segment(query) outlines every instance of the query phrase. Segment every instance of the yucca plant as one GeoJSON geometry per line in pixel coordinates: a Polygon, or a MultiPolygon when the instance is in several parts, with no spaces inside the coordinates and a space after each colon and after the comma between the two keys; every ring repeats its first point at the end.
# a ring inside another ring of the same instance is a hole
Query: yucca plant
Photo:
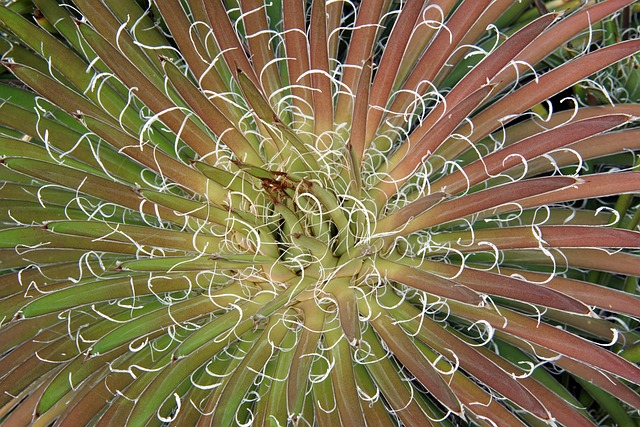
{"type": "Polygon", "coordinates": [[[36,12],[0,7],[3,82],[0,91],[0,423],[8,426],[161,425],[430,426],[638,425],[640,368],[638,277],[640,273],[638,210],[640,130],[634,127],[640,104],[582,107],[569,90],[640,50],[640,40],[600,43],[598,22],[630,6],[633,1],[396,0],[193,0],[141,2],[130,0],[33,0],[36,12]]]}

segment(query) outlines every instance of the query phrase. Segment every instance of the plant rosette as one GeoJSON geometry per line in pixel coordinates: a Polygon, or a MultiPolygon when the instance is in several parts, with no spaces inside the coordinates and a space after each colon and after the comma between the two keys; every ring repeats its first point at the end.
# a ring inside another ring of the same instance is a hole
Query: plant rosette
{"type": "MultiPolygon", "coordinates": [[[[141,2],[130,0],[36,0],[0,7],[0,50],[3,68],[0,97],[0,424],[10,426],[146,425],[445,426],[637,425],[640,403],[639,254],[640,131],[635,125],[640,106],[626,102],[587,107],[570,93],[640,51],[640,40],[612,41],[597,31],[636,13],[632,1],[348,0],[198,0],[141,2]]],[[[615,91],[620,79],[601,90],[615,91]]]]}

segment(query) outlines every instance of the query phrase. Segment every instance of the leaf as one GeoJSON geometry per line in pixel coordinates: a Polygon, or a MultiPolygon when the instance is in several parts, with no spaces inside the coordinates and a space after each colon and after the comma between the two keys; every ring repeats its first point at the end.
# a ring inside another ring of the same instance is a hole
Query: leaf
{"type": "Polygon", "coordinates": [[[439,234],[432,236],[434,243],[439,245],[448,242],[454,247],[462,252],[481,251],[484,247],[488,250],[488,244],[499,249],[528,249],[542,247],[573,248],[640,248],[640,232],[619,229],[587,226],[535,226],[533,227],[511,227],[508,236],[494,229],[488,229],[476,230],[473,234],[469,232],[455,232],[439,234]]]}
{"type": "Polygon", "coordinates": [[[580,337],[546,324],[503,308],[497,311],[489,307],[485,308],[477,308],[470,306],[462,306],[459,302],[449,301],[452,311],[456,314],[475,322],[480,320],[488,322],[495,329],[540,345],[582,363],[616,375],[637,384],[640,380],[640,369],[619,356],[580,337]]]}
{"type": "Polygon", "coordinates": [[[326,340],[325,345],[330,349],[329,354],[330,360],[332,365],[330,375],[333,388],[334,398],[336,402],[336,408],[341,420],[348,420],[351,425],[359,427],[363,427],[367,425],[365,421],[363,412],[360,406],[360,401],[357,388],[352,360],[351,347],[347,341],[343,339],[343,333],[338,322],[334,321],[328,321],[325,317],[325,322],[323,336],[326,340]]]}
{"type": "Polygon", "coordinates": [[[443,277],[453,277],[451,280],[479,292],[503,297],[520,301],[584,315],[590,314],[590,309],[582,299],[574,296],[568,296],[563,293],[552,290],[552,288],[528,282],[514,277],[510,277],[501,272],[500,274],[483,271],[469,266],[459,266],[426,260],[420,262],[419,268],[426,270],[443,277]]]}
{"type": "Polygon", "coordinates": [[[579,401],[566,390],[548,371],[541,369],[534,369],[528,373],[523,370],[536,361],[514,347],[506,344],[499,340],[495,341],[499,349],[500,357],[483,347],[476,347],[476,349],[508,371],[521,371],[517,374],[520,382],[528,388],[544,405],[557,420],[567,426],[595,426],[595,424],[585,409],[581,408],[579,401]]]}
{"type": "MultiPolygon", "coordinates": [[[[172,325],[178,327],[193,328],[186,323],[209,313],[219,310],[219,307],[237,303],[243,299],[237,293],[240,287],[236,284],[212,292],[208,295],[197,296],[173,303],[171,306],[163,307],[140,316],[115,328],[92,345],[90,350],[92,355],[100,355],[117,348],[122,345],[143,339],[148,335],[172,325]]],[[[230,329],[233,325],[227,324],[230,329]]]]}
{"type": "Polygon", "coordinates": [[[357,306],[357,298],[351,285],[351,278],[346,277],[344,278],[337,278],[333,280],[325,286],[325,291],[332,294],[334,296],[339,315],[340,327],[348,343],[353,346],[357,346],[360,340],[360,328],[359,314],[357,306]]]}
{"type": "Polygon", "coordinates": [[[382,181],[376,188],[380,190],[385,194],[389,197],[414,173],[416,168],[420,166],[425,158],[429,155],[442,143],[446,140],[449,136],[472,111],[476,109],[491,91],[491,86],[485,85],[480,87],[457,104],[448,111],[442,111],[434,125],[413,145],[409,139],[388,159],[389,176],[382,181]]]}
{"type": "MultiPolygon", "coordinates": [[[[168,78],[186,103],[223,143],[232,150],[238,158],[250,163],[260,165],[262,162],[255,148],[245,137],[209,100],[197,87],[193,85],[171,61],[162,60],[163,68],[168,78]]],[[[218,155],[209,142],[206,149],[203,147],[200,153],[205,162],[215,163],[218,155]]]]}
{"type": "Polygon", "coordinates": [[[578,280],[557,276],[550,277],[542,273],[505,268],[501,268],[502,274],[509,274],[513,277],[521,276],[527,279],[540,283],[544,286],[570,296],[590,306],[594,306],[601,307],[609,311],[613,311],[627,314],[633,316],[640,316],[640,305],[637,296],[613,289],[600,285],[578,280]]]}
{"type": "MultiPolygon", "coordinates": [[[[471,2],[464,2],[458,7],[447,21],[448,31],[439,31],[428,46],[425,52],[415,66],[402,86],[403,91],[398,93],[388,109],[397,114],[404,112],[414,97],[412,93],[417,90],[421,95],[430,89],[429,85],[422,85],[422,82],[433,81],[451,54],[455,51],[465,34],[492,2],[488,0],[479,0],[471,2]]],[[[434,18],[439,21],[445,16],[439,16],[437,4],[434,18]]],[[[472,93],[466,93],[465,99],[472,93]]],[[[436,114],[436,118],[443,114],[436,114]]]]}
{"type": "MultiPolygon", "coordinates": [[[[373,138],[373,134],[378,127],[385,108],[395,80],[403,60],[409,47],[409,41],[411,37],[424,6],[424,1],[408,2],[400,13],[389,37],[389,44],[398,47],[397,49],[385,49],[379,62],[378,71],[375,75],[370,91],[370,103],[371,107],[368,112],[366,120],[367,126],[365,139],[367,147],[373,138]]],[[[428,41],[429,37],[422,37],[423,40],[428,41]]],[[[430,2],[431,5],[439,2],[430,2]]],[[[429,9],[423,12],[428,13],[429,9]]],[[[405,62],[413,62],[409,60],[405,62]]]]}
{"type": "Polygon", "coordinates": [[[476,140],[497,128],[500,124],[504,124],[503,117],[520,113],[547,99],[552,95],[561,91],[601,69],[622,59],[640,50],[640,40],[630,40],[615,45],[603,48],[585,55],[552,70],[502,98],[474,117],[474,124],[472,140],[476,140]]]}
{"type": "Polygon", "coordinates": [[[10,63],[3,63],[14,75],[41,95],[46,94],[57,103],[59,107],[72,114],[78,114],[89,115],[100,119],[104,121],[114,121],[109,114],[75,91],[53,79],[39,72],[34,69],[23,65],[10,63]]]}
{"type": "MultiPolygon", "coordinates": [[[[640,397],[636,392],[620,381],[598,367],[582,361],[577,361],[567,357],[563,357],[553,361],[557,366],[580,378],[584,379],[626,402],[632,407],[636,407],[640,402],[640,397]]],[[[549,351],[541,346],[531,342],[524,343],[519,339],[513,336],[509,336],[499,331],[495,331],[501,339],[519,347],[523,351],[528,352],[532,352],[543,357],[556,359],[559,354],[549,351]]],[[[600,350],[601,348],[595,347],[600,350]]]]}
{"type": "MultiPolygon", "coordinates": [[[[87,24],[80,24],[79,28],[82,35],[87,42],[126,86],[137,88],[135,94],[176,134],[180,136],[193,150],[201,156],[210,154],[212,147],[211,138],[187,115],[159,90],[153,82],[149,81],[149,74],[145,74],[127,57],[106,41],[102,35],[94,31],[87,24]]],[[[153,71],[153,75],[158,72],[153,71]]]]}
{"type": "Polygon", "coordinates": [[[17,171],[28,174],[34,177],[39,177],[44,181],[58,184],[63,187],[80,193],[92,195],[105,201],[137,211],[140,209],[142,212],[151,216],[161,215],[163,218],[181,223],[181,218],[169,210],[159,207],[157,211],[153,206],[141,204],[139,196],[135,194],[134,189],[120,183],[73,168],[37,160],[11,158],[4,161],[5,166],[17,171]]]}
{"type": "Polygon", "coordinates": [[[625,87],[633,93],[633,60],[640,48],[639,39],[616,40],[629,25],[632,0],[562,4],[506,0],[325,1],[191,0],[176,2],[117,0],[32,1],[37,10],[12,13],[19,3],[0,9],[0,74],[0,255],[0,390],[0,419],[9,424],[58,425],[381,425],[594,425],[605,418],[624,424],[640,404],[636,321],[640,305],[633,288],[640,273],[640,235],[634,195],[640,191],[637,167],[639,105],[582,106],[554,113],[566,88],[582,100],[583,81],[598,82],[615,97],[625,87]],[[568,12],[546,15],[545,7],[568,12]]]}
{"type": "Polygon", "coordinates": [[[228,67],[232,70],[241,69],[246,73],[256,86],[260,87],[260,83],[255,71],[245,53],[244,49],[233,28],[230,21],[224,18],[228,14],[221,0],[216,0],[203,3],[208,17],[209,26],[212,30],[219,48],[228,67]]]}
{"type": "Polygon", "coordinates": [[[272,36],[269,32],[269,26],[268,19],[263,2],[259,0],[246,0],[241,2],[241,7],[244,14],[243,19],[246,30],[246,38],[248,45],[251,62],[260,80],[265,93],[269,99],[273,99],[273,102],[277,102],[281,99],[282,95],[280,91],[281,85],[278,69],[274,64],[275,56],[272,46],[272,36]]]}
{"type": "Polygon", "coordinates": [[[345,87],[344,91],[338,92],[335,110],[335,124],[344,124],[348,127],[352,127],[352,139],[356,130],[362,130],[361,140],[363,139],[366,126],[366,107],[368,103],[367,97],[360,101],[362,105],[358,106],[358,97],[362,98],[368,94],[368,90],[371,80],[370,60],[373,50],[379,23],[389,5],[383,0],[371,0],[365,8],[360,10],[357,15],[344,63],[344,71],[341,80],[345,87]],[[358,113],[357,109],[364,110],[358,113]],[[352,96],[355,95],[355,103],[352,96]]]}
{"type": "Polygon", "coordinates": [[[324,323],[324,312],[319,309],[316,305],[307,301],[308,302],[302,302],[297,306],[303,311],[304,321],[304,326],[301,330],[292,360],[287,381],[287,407],[288,413],[294,416],[302,413],[306,393],[311,386],[310,377],[314,354],[317,349],[324,323]]]}
{"type": "Polygon", "coordinates": [[[375,318],[370,321],[376,332],[384,341],[388,347],[408,371],[412,373],[429,392],[438,398],[439,402],[454,413],[460,413],[462,409],[460,402],[450,387],[440,374],[434,367],[414,345],[406,334],[402,333],[399,327],[383,314],[380,307],[373,307],[375,318]]]}
{"type": "Polygon", "coordinates": [[[2,7],[0,10],[0,21],[3,27],[10,30],[36,52],[40,51],[47,60],[51,61],[53,67],[62,73],[75,84],[75,89],[82,91],[88,87],[91,79],[91,75],[85,72],[87,65],[83,60],[70,49],[48,32],[30,22],[23,17],[12,11],[8,8],[2,7]]]}
{"type": "Polygon", "coordinates": [[[480,159],[433,182],[433,186],[449,193],[454,194],[497,175],[513,167],[526,163],[531,159],[556,150],[570,144],[601,133],[623,124],[630,120],[630,116],[620,115],[610,115],[591,118],[578,121],[546,131],[522,140],[496,152],[484,156],[480,159]]]}
{"type": "Polygon", "coordinates": [[[405,265],[401,260],[394,262],[388,260],[378,259],[375,264],[376,268],[382,272],[386,278],[421,290],[430,294],[445,298],[451,298],[472,305],[477,305],[482,303],[482,297],[473,290],[454,281],[405,265]]]}
{"type": "Polygon", "coordinates": [[[326,19],[327,13],[326,9],[330,5],[325,5],[325,1],[313,0],[311,4],[311,21],[309,25],[310,69],[313,105],[314,117],[314,134],[321,138],[323,145],[320,147],[330,147],[329,143],[323,139],[323,134],[333,129],[334,115],[331,80],[330,81],[329,50],[327,40],[329,32],[326,19]]]}
{"type": "MultiPolygon", "coordinates": [[[[83,387],[74,394],[68,403],[66,403],[68,410],[62,414],[57,422],[63,427],[69,427],[76,423],[88,424],[103,407],[103,402],[108,399],[112,399],[113,395],[106,384],[104,378],[109,372],[109,367],[105,366],[96,370],[94,377],[88,380],[88,385],[83,387]]],[[[110,377],[109,385],[117,389],[122,389],[128,376],[130,381],[133,379],[128,375],[122,375],[120,378],[120,384],[110,377]]]]}
{"type": "Polygon", "coordinates": [[[613,251],[605,251],[599,248],[566,249],[560,251],[556,251],[546,254],[538,250],[526,251],[528,250],[504,251],[505,262],[512,265],[514,264],[539,265],[551,265],[556,269],[571,266],[571,268],[582,268],[616,273],[637,276],[640,269],[639,256],[629,253],[613,251]]]}
{"type": "Polygon", "coordinates": [[[195,275],[173,275],[167,274],[156,278],[146,275],[142,275],[107,278],[100,280],[89,280],[81,284],[67,283],[67,287],[50,293],[49,288],[45,295],[28,303],[20,312],[24,317],[33,317],[58,311],[98,302],[119,299],[131,298],[132,302],[138,296],[153,294],[162,294],[167,292],[188,291],[192,286],[190,281],[195,279],[195,275]]]}
{"type": "MultiPolygon", "coordinates": [[[[9,248],[15,250],[19,253],[27,253],[31,250],[48,249],[56,250],[65,249],[81,249],[85,251],[90,250],[110,252],[126,254],[134,254],[136,250],[134,246],[117,242],[96,242],[88,238],[76,236],[64,236],[54,233],[42,227],[32,227],[34,228],[20,227],[0,230],[0,248],[9,248]]],[[[5,260],[4,255],[1,259],[5,260]]]]}
{"type": "Polygon", "coordinates": [[[576,183],[576,179],[568,177],[546,177],[513,182],[474,193],[451,199],[432,205],[428,201],[433,197],[425,196],[393,213],[379,221],[375,232],[382,233],[394,231],[392,227],[397,228],[396,233],[402,235],[407,235],[413,232],[449,222],[493,207],[505,205],[511,206],[518,205],[521,199],[526,197],[550,192],[568,187],[576,183]],[[421,212],[416,205],[425,205],[421,212]]]}
{"type": "Polygon", "coordinates": [[[512,62],[515,56],[529,45],[546,29],[552,24],[558,15],[548,14],[541,17],[528,24],[511,36],[493,51],[488,54],[482,61],[465,75],[459,83],[455,85],[438,106],[423,120],[418,128],[411,133],[409,141],[422,139],[437,119],[449,109],[461,102],[471,94],[476,88],[491,84],[498,73],[512,62]]]}
{"type": "Polygon", "coordinates": [[[246,393],[254,380],[255,372],[260,372],[279,345],[288,330],[277,316],[273,316],[264,328],[259,337],[255,340],[250,352],[248,352],[230,378],[221,385],[221,392],[217,401],[212,400],[209,403],[212,414],[212,425],[230,425],[236,416],[235,411],[222,410],[222,408],[238,408],[246,393]]]}
{"type": "Polygon", "coordinates": [[[369,348],[368,359],[365,365],[373,380],[391,406],[405,425],[418,425],[432,427],[431,419],[435,418],[435,414],[426,415],[424,411],[413,397],[406,384],[398,374],[397,367],[393,366],[388,351],[384,350],[381,343],[372,328],[367,328],[363,333],[363,339],[369,348]]]}
{"type": "MultiPolygon", "coordinates": [[[[546,204],[558,203],[573,200],[601,197],[617,194],[632,193],[640,191],[640,172],[621,172],[615,176],[608,174],[594,174],[580,177],[575,184],[550,193],[524,198],[518,202],[521,207],[525,209],[531,207],[540,206],[546,204]]],[[[497,211],[502,211],[505,209],[500,209],[497,211]]]]}
{"type": "MultiPolygon", "coordinates": [[[[83,117],[84,124],[94,133],[117,149],[119,153],[123,153],[157,173],[161,177],[165,177],[170,179],[175,182],[200,194],[208,194],[208,189],[206,185],[206,180],[195,171],[183,163],[177,160],[162,150],[158,150],[151,146],[147,146],[145,142],[141,142],[125,132],[121,129],[95,119],[88,117],[83,117]]],[[[161,147],[164,149],[170,148],[168,147],[161,147]]]]}

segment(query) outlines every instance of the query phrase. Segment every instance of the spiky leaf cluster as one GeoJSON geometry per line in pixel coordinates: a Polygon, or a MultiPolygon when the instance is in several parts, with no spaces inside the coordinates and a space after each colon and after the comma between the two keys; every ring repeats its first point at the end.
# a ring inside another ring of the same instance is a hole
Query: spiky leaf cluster
{"type": "Polygon", "coordinates": [[[0,8],[2,67],[0,129],[0,422],[6,425],[298,425],[561,425],[632,424],[638,421],[640,370],[638,277],[640,273],[638,211],[640,131],[632,125],[640,110],[636,104],[585,107],[563,93],[640,50],[640,40],[598,44],[599,21],[634,3],[630,0],[574,2],[493,0],[330,0],[195,0],[140,2],[129,0],[34,0],[36,13],[0,8]]]}

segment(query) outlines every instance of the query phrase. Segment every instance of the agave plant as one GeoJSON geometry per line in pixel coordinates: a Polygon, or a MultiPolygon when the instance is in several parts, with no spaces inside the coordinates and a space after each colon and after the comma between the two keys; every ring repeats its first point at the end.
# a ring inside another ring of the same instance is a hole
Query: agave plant
{"type": "Polygon", "coordinates": [[[564,93],[640,50],[640,39],[599,45],[597,22],[631,5],[631,0],[561,2],[566,10],[554,12],[552,2],[501,0],[308,0],[195,0],[140,2],[132,0],[34,0],[35,14],[0,8],[3,77],[0,112],[0,423],[7,426],[164,425],[428,426],[433,425],[638,425],[640,375],[638,210],[640,130],[633,127],[640,105],[628,104],[586,107],[564,93]],[[571,61],[556,61],[571,50],[571,61]]]}

